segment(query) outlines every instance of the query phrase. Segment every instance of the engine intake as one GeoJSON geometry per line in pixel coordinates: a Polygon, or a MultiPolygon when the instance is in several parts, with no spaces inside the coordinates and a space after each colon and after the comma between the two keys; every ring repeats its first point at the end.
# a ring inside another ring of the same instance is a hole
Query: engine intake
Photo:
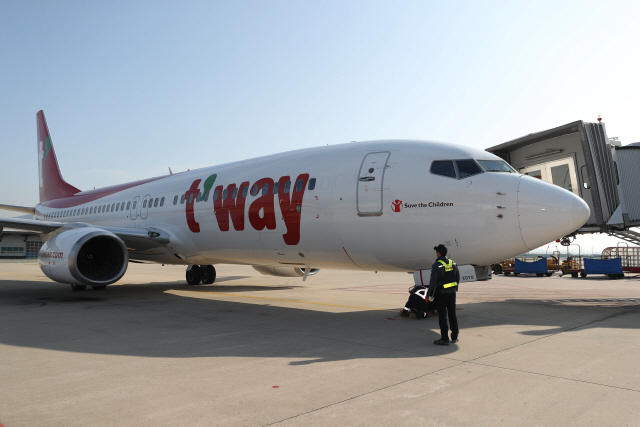
{"type": "Polygon", "coordinates": [[[128,264],[128,251],[123,241],[113,233],[93,227],[82,227],[67,230],[53,236],[42,246],[38,256],[41,270],[51,279],[57,282],[78,285],[102,286],[114,283],[122,277],[126,271],[128,264]]]}

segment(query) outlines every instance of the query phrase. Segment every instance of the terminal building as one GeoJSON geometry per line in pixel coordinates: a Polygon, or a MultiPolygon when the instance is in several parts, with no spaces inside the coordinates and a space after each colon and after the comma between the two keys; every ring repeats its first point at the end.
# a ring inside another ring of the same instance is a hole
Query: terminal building
{"type": "Polygon", "coordinates": [[[23,231],[5,230],[0,233],[0,259],[37,259],[39,250],[43,244],[40,234],[36,233],[23,231]]]}

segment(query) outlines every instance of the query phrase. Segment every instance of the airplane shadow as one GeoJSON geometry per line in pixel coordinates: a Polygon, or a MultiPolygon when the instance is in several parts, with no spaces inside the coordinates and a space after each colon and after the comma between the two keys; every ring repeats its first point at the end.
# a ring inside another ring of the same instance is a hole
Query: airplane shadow
{"type": "MultiPolygon", "coordinates": [[[[173,282],[115,286],[105,291],[74,292],[52,283],[0,280],[0,317],[3,325],[0,331],[0,344],[70,352],[149,357],[187,358],[202,357],[268,357],[293,359],[292,366],[331,361],[372,358],[410,358],[451,354],[457,351],[458,346],[438,347],[431,343],[440,336],[437,317],[420,320],[398,317],[397,311],[404,303],[404,297],[390,296],[389,310],[367,310],[311,303],[305,304],[269,297],[268,291],[294,289],[299,286],[214,285],[194,287],[173,282]],[[265,291],[265,297],[241,296],[242,291],[265,291]]],[[[462,340],[466,328],[510,326],[508,333],[536,337],[562,332],[584,324],[584,328],[608,326],[598,320],[640,311],[640,298],[604,299],[513,300],[460,304],[458,313],[462,340]]],[[[615,327],[638,329],[640,322],[626,322],[615,327]]],[[[227,277],[225,281],[232,282],[236,277],[227,277]]]]}

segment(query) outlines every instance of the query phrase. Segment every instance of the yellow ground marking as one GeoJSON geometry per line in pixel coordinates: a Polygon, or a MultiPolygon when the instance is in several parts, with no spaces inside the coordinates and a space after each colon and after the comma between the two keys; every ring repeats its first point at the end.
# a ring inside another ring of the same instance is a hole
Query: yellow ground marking
{"type": "Polygon", "coordinates": [[[351,308],[365,310],[381,311],[398,312],[398,310],[392,310],[375,308],[344,305],[325,303],[314,302],[295,300],[284,299],[264,297],[241,295],[216,292],[200,291],[196,291],[186,290],[182,292],[204,293],[217,295],[234,297],[241,298],[255,299],[276,301],[297,303],[327,306],[346,308],[351,308]]]}

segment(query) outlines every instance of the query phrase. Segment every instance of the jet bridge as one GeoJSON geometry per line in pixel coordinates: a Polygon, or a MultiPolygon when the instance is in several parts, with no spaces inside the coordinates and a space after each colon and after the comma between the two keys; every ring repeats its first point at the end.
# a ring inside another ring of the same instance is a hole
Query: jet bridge
{"type": "Polygon", "coordinates": [[[590,220],[574,234],[604,232],[640,245],[640,234],[629,228],[640,226],[640,142],[623,146],[617,138],[608,138],[604,122],[591,123],[576,121],[558,127],[524,136],[487,149],[488,152],[498,155],[520,172],[560,186],[584,199],[591,209],[590,220]]]}

